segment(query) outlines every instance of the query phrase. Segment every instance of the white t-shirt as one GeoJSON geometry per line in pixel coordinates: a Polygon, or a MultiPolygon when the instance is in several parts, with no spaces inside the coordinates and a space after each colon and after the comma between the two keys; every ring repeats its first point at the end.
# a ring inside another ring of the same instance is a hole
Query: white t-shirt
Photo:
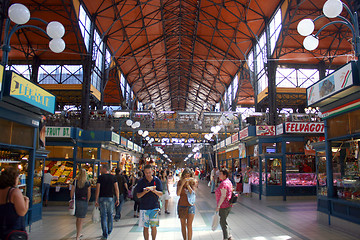
{"type": "Polygon", "coordinates": [[[44,179],[43,180],[44,184],[50,184],[53,176],[48,172],[49,173],[44,174],[44,179]]]}

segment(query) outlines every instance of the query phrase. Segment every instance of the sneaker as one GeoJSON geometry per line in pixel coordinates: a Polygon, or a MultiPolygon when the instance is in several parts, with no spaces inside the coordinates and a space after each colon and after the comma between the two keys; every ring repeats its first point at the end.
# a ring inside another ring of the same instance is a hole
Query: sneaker
{"type": "Polygon", "coordinates": [[[169,211],[165,211],[166,214],[170,214],[170,212],[169,211]]]}
{"type": "Polygon", "coordinates": [[[134,214],[134,218],[138,217],[136,216],[138,215],[134,214]]]}
{"type": "Polygon", "coordinates": [[[159,211],[159,215],[161,215],[161,211],[159,211]]]}

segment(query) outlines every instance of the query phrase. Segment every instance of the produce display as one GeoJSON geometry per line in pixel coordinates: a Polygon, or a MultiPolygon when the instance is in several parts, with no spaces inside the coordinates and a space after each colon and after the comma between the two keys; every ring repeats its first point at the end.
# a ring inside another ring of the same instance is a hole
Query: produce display
{"type": "Polygon", "coordinates": [[[67,185],[71,183],[71,181],[73,174],[73,170],[72,163],[70,162],[64,161],[52,161],[48,163],[47,162],[46,166],[50,171],[50,172],[53,176],[53,181],[52,179],[51,185],[67,185]]]}
{"type": "Polygon", "coordinates": [[[336,184],[337,188],[337,194],[338,198],[343,199],[356,201],[360,201],[360,177],[358,176],[345,176],[344,178],[338,179],[336,184]]]}
{"type": "Polygon", "coordinates": [[[286,182],[287,186],[316,186],[316,174],[314,173],[287,173],[286,176],[286,182]]]}

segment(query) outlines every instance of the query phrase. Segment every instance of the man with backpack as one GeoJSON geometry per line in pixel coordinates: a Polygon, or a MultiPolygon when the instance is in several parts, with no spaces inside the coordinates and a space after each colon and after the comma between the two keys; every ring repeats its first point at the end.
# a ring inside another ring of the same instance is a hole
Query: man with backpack
{"type": "Polygon", "coordinates": [[[124,175],[120,174],[121,172],[121,171],[118,167],[115,171],[115,177],[118,184],[119,192],[119,205],[115,206],[115,214],[114,219],[116,222],[120,220],[121,216],[121,212],[122,206],[123,205],[125,201],[126,195],[128,192],[128,187],[126,179],[124,175]]]}

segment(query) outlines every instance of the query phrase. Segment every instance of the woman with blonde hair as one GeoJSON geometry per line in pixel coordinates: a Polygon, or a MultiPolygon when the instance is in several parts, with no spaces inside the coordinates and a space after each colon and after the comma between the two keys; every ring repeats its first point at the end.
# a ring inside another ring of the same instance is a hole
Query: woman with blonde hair
{"type": "Polygon", "coordinates": [[[88,207],[88,203],[91,196],[91,186],[89,182],[87,180],[87,174],[85,169],[80,169],[79,173],[75,180],[71,189],[70,196],[71,194],[71,199],[73,199],[75,193],[75,215],[77,219],[76,220],[76,227],[77,231],[76,240],[80,239],[83,222],[85,218],[87,211],[88,207]]]}
{"type": "Polygon", "coordinates": [[[193,232],[192,229],[192,224],[194,219],[195,213],[195,190],[197,183],[193,176],[193,172],[189,168],[185,168],[181,175],[181,177],[177,185],[177,195],[180,196],[178,203],[178,213],[181,223],[181,227],[182,235],[184,240],[191,240],[193,232]]]}

